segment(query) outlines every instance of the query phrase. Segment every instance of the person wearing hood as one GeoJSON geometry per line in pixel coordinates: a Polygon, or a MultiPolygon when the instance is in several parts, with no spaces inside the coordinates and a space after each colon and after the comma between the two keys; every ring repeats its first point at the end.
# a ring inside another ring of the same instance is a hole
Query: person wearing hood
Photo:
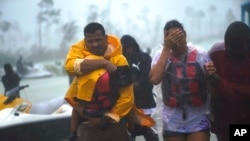
{"type": "Polygon", "coordinates": [[[229,141],[230,134],[229,129],[232,124],[250,125],[250,109],[249,111],[250,104],[250,72],[249,74],[250,66],[250,29],[244,22],[238,21],[234,21],[226,29],[223,42],[219,42],[215,43],[209,51],[209,55],[215,66],[217,70],[215,74],[210,76],[209,81],[210,88],[210,92],[212,95],[211,104],[213,117],[211,121],[212,132],[215,133],[219,141],[229,141]]]}
{"type": "MultiPolygon", "coordinates": [[[[4,88],[4,93],[5,93],[10,90],[14,88],[19,86],[20,85],[20,81],[21,79],[19,75],[14,71],[12,65],[8,63],[7,63],[3,65],[5,66],[4,67],[5,75],[2,76],[2,81],[4,88]]],[[[19,98],[20,96],[19,91],[17,95],[19,98]]]]}
{"type": "MultiPolygon", "coordinates": [[[[152,59],[151,59],[150,55],[144,52],[140,49],[139,45],[135,39],[130,35],[123,35],[121,38],[121,42],[124,56],[125,56],[128,61],[130,69],[132,73],[135,77],[135,81],[133,84],[135,103],[136,107],[143,110],[145,114],[149,115],[150,116],[155,108],[156,107],[156,103],[154,97],[153,90],[153,86],[150,82],[149,79],[149,75],[148,77],[151,67],[151,63],[152,59]]],[[[158,135],[152,131],[151,127],[141,126],[135,123],[134,129],[128,129],[131,133],[131,139],[134,141],[137,135],[138,136],[143,135],[146,141],[159,141],[158,135]]]]}
{"type": "Polygon", "coordinates": [[[100,23],[93,22],[86,25],[84,29],[84,39],[71,46],[66,58],[65,67],[66,71],[71,75],[75,77],[65,97],[66,101],[73,106],[71,121],[71,129],[72,135],[70,140],[85,140],[98,141],[102,140],[117,141],[129,141],[126,124],[123,121],[124,117],[130,112],[134,104],[134,99],[132,83],[132,77],[125,75],[127,66],[128,69],[128,63],[126,59],[122,54],[122,50],[120,42],[118,38],[112,35],[106,35],[104,28],[100,23]],[[119,81],[120,76],[122,75],[129,78],[125,80],[121,78],[119,81]],[[122,70],[122,73],[117,71],[122,70]]]}

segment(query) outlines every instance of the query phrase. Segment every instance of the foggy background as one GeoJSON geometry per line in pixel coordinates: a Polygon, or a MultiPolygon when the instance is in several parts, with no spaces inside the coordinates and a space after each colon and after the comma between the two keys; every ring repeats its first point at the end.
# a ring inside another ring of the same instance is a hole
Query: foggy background
{"type": "MultiPolygon", "coordinates": [[[[130,34],[135,37],[143,50],[151,49],[151,57],[163,41],[163,27],[168,20],[176,19],[183,23],[183,25],[187,32],[188,41],[199,46],[207,51],[215,42],[223,40],[224,33],[227,27],[232,21],[241,20],[241,5],[250,0],[89,0],[91,1],[83,0],[0,0],[0,77],[4,74],[2,67],[4,63],[8,63],[12,64],[15,70],[17,60],[22,56],[24,64],[31,64],[35,66],[37,64],[51,73],[53,77],[48,77],[40,79],[21,79],[21,85],[29,84],[31,86],[25,90],[21,91],[21,97],[35,103],[45,101],[60,96],[64,96],[69,86],[69,81],[63,66],[66,55],[71,45],[83,38],[83,28],[88,22],[96,21],[103,24],[108,34],[114,34],[120,37],[124,34],[130,34]]],[[[38,76],[45,70],[39,69],[33,74],[38,76]]],[[[0,93],[4,92],[3,84],[0,84],[0,93]]],[[[210,141],[217,141],[213,133],[210,141]]],[[[35,70],[35,68],[30,69],[35,70]]]]}
{"type": "Polygon", "coordinates": [[[143,50],[150,48],[153,53],[163,39],[163,28],[167,20],[176,19],[183,23],[184,27],[187,31],[188,41],[193,43],[199,45],[206,50],[210,48],[214,42],[218,41],[223,39],[224,33],[227,26],[233,21],[240,20],[240,6],[249,0],[158,0],[93,0],[89,1],[79,0],[0,0],[0,67],[7,62],[15,64],[19,56],[23,56],[23,60],[29,61],[33,63],[51,61],[58,61],[62,63],[71,44],[83,38],[83,27],[88,23],[94,21],[102,23],[106,29],[107,33],[116,35],[120,37],[124,34],[130,34],[136,38],[143,50]]]}

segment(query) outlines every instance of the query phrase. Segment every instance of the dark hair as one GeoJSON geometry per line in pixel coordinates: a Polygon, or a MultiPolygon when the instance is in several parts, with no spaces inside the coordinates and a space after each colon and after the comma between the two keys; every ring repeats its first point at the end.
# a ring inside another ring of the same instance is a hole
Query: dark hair
{"type": "Polygon", "coordinates": [[[100,30],[103,34],[104,36],[105,34],[105,30],[102,24],[96,22],[92,22],[88,24],[85,26],[83,33],[84,31],[84,35],[85,37],[87,33],[94,33],[98,30],[100,30]]]}
{"type": "Polygon", "coordinates": [[[236,21],[234,22],[232,22],[228,27],[225,33],[224,38],[225,44],[230,46],[236,41],[241,41],[238,39],[246,39],[250,37],[250,29],[244,22],[236,21]]]}
{"type": "Polygon", "coordinates": [[[121,43],[123,48],[127,48],[130,47],[135,48],[133,49],[137,52],[141,50],[140,49],[139,45],[135,39],[136,38],[131,37],[133,36],[127,35],[123,35],[121,38],[121,43]]]}
{"type": "Polygon", "coordinates": [[[5,63],[7,64],[4,64],[4,69],[6,74],[12,74],[14,72],[12,67],[9,63],[5,63]]]}
{"type": "Polygon", "coordinates": [[[175,28],[179,28],[183,30],[184,31],[185,31],[182,24],[178,21],[176,20],[171,20],[167,22],[164,27],[164,30],[167,31],[170,29],[175,28]]]}
{"type": "Polygon", "coordinates": [[[230,57],[234,58],[235,59],[239,59],[244,58],[249,50],[249,48],[250,42],[249,44],[250,38],[250,28],[243,22],[239,21],[235,21],[230,24],[226,30],[224,37],[224,41],[226,46],[226,51],[229,53],[230,57]]]}

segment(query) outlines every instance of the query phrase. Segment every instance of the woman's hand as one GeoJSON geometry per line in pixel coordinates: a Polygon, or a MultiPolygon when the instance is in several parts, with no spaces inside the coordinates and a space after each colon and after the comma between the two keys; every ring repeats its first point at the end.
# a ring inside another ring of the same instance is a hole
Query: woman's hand
{"type": "Polygon", "coordinates": [[[182,30],[174,28],[164,32],[164,47],[168,49],[173,49],[174,47],[180,45],[178,44],[182,44],[183,40],[185,40],[185,34],[182,30]]]}

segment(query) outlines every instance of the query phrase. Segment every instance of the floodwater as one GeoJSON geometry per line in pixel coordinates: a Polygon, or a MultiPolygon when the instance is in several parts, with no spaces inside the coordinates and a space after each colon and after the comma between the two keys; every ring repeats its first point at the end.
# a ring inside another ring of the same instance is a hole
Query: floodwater
{"type": "MultiPolygon", "coordinates": [[[[55,76],[53,77],[44,78],[34,79],[24,79],[21,81],[21,85],[26,85],[28,84],[30,86],[20,91],[21,97],[34,103],[46,101],[57,97],[64,96],[69,86],[69,80],[68,76],[55,76]]],[[[211,138],[210,141],[217,141],[217,140],[214,134],[211,134],[211,138]]],[[[135,139],[138,141],[144,141],[144,140],[143,136],[140,136],[135,139]]],[[[0,93],[3,93],[4,91],[3,85],[1,83],[0,88],[0,93]]],[[[160,141],[164,141],[163,140],[160,134],[159,133],[160,141]]]]}
{"type": "MultiPolygon", "coordinates": [[[[69,81],[67,76],[59,76],[55,77],[42,78],[32,79],[25,79],[21,80],[21,84],[19,85],[28,85],[30,86],[20,91],[20,93],[21,97],[32,102],[40,102],[44,101],[61,96],[65,95],[66,92],[69,86],[69,81]]],[[[0,88],[0,92],[3,93],[4,91],[3,85],[1,83],[0,88]]]]}

